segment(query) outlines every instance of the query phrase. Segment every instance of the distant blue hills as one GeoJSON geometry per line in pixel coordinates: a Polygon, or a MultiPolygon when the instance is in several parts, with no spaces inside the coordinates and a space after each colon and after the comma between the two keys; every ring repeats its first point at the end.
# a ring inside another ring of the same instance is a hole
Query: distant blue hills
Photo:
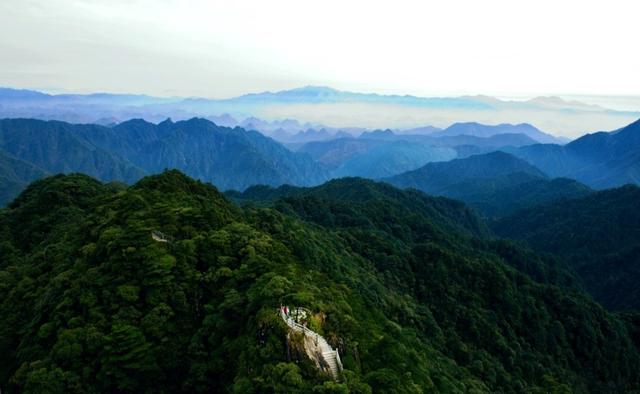
{"type": "Polygon", "coordinates": [[[597,188],[609,188],[629,183],[640,184],[640,119],[620,129],[610,132],[600,132],[586,135],[563,146],[550,144],[544,145],[532,145],[508,150],[513,154],[535,165],[551,176],[561,176],[573,178],[597,188]]]}
{"type": "MultiPolygon", "coordinates": [[[[166,118],[159,122],[136,118],[122,122],[108,113],[95,112],[93,116],[101,116],[101,124],[38,119],[74,107],[76,116],[81,118],[84,110],[119,107],[120,115],[136,113],[139,108],[159,110],[184,99],[156,99],[149,96],[100,94],[86,95],[50,95],[32,91],[0,89],[1,112],[22,111],[42,114],[34,118],[9,117],[0,121],[0,204],[9,203],[29,182],[51,174],[81,172],[105,181],[134,182],[141,177],[175,167],[195,178],[212,183],[222,190],[241,190],[260,184],[275,187],[280,185],[311,186],[320,184],[331,178],[353,176],[385,180],[400,187],[413,187],[428,193],[448,196],[465,201],[488,216],[497,217],[517,209],[552,200],[631,183],[640,185],[640,120],[610,132],[590,133],[568,143],[527,123],[488,125],[476,122],[454,123],[446,128],[426,127],[399,130],[325,127],[288,118],[271,122],[253,116],[239,122],[229,114],[174,121],[166,118]]],[[[338,96],[342,100],[349,95],[327,88],[305,88],[283,92],[242,96],[242,100],[270,99],[270,95],[326,100],[328,96],[338,96]]],[[[383,96],[398,101],[405,96],[383,96]]]]}
{"type": "Polygon", "coordinates": [[[0,119],[0,187],[14,191],[4,196],[4,203],[9,202],[29,182],[48,174],[81,172],[105,181],[119,181],[131,183],[146,175],[161,172],[167,168],[176,168],[197,178],[214,184],[222,189],[243,189],[254,184],[278,185],[286,183],[301,185],[316,185],[328,179],[329,175],[325,169],[306,155],[292,152],[277,142],[257,132],[236,128],[227,128],[218,126],[208,120],[194,118],[190,120],[175,122],[168,120],[155,124],[138,119],[123,122],[113,127],[87,124],[73,124],[57,121],[46,121],[31,119],[0,119]]]}
{"type": "Polygon", "coordinates": [[[552,179],[535,166],[506,152],[496,151],[494,152],[443,162],[430,163],[418,169],[400,174],[383,180],[401,188],[414,188],[429,194],[444,196],[464,201],[488,217],[503,217],[519,210],[564,198],[579,198],[591,193],[591,188],[577,181],[565,178],[552,179]]]}
{"type": "Polygon", "coordinates": [[[487,96],[425,97],[350,92],[319,86],[309,86],[289,90],[246,94],[236,97],[221,99],[189,97],[155,97],[147,95],[98,93],[88,94],[49,94],[31,90],[0,88],[0,118],[30,118],[67,121],[73,123],[118,123],[135,117],[158,123],[168,117],[178,120],[184,120],[196,117],[206,118],[224,126],[242,126],[243,119],[259,119],[267,122],[259,131],[269,135],[283,131],[292,134],[309,129],[373,129],[380,128],[424,130],[428,126],[444,129],[464,119],[492,125],[526,123],[540,127],[555,134],[574,135],[587,131],[611,129],[630,122],[640,117],[640,112],[617,111],[574,101],[566,101],[556,97],[540,97],[523,101],[507,101],[487,96]]]}
{"type": "Polygon", "coordinates": [[[372,93],[359,93],[340,91],[332,88],[319,86],[308,86],[299,88],[277,92],[266,92],[249,94],[225,100],[220,100],[221,102],[237,104],[244,103],[322,103],[353,102],[364,102],[439,108],[463,108],[484,110],[495,108],[491,104],[469,98],[462,97],[456,98],[420,97],[408,95],[384,95],[372,93]]]}
{"type": "Polygon", "coordinates": [[[478,137],[489,137],[500,134],[523,134],[540,143],[551,143],[568,142],[568,140],[556,137],[541,131],[532,125],[525,123],[515,125],[511,124],[501,124],[494,126],[485,125],[475,122],[467,122],[465,123],[455,123],[446,129],[432,133],[433,136],[447,136],[470,135],[478,137]]]}

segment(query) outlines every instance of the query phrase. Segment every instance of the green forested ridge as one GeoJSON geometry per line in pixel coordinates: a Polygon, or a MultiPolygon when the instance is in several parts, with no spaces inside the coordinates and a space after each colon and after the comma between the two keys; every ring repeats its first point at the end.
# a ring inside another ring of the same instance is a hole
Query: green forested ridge
{"type": "MultiPolygon", "coordinates": [[[[36,167],[49,174],[79,172],[90,175],[104,181],[116,180],[129,183],[135,182],[143,176],[160,172],[167,168],[177,168],[193,177],[216,184],[221,189],[234,188],[243,189],[254,184],[280,185],[284,183],[292,183],[302,185],[315,185],[327,179],[328,174],[321,166],[305,155],[292,152],[277,142],[257,132],[236,128],[219,127],[209,120],[193,118],[185,121],[173,122],[169,119],[156,125],[137,118],[109,127],[93,124],[73,124],[57,121],[45,121],[34,119],[0,119],[0,187],[5,178],[26,165],[36,167]],[[11,162],[1,159],[5,155],[20,158],[23,163],[11,162]]],[[[10,183],[0,194],[0,206],[11,201],[24,186],[40,176],[20,177],[18,183],[10,183]]]]}
{"type": "Polygon", "coordinates": [[[55,121],[44,121],[32,119],[0,119],[0,152],[17,158],[48,173],[58,173],[81,172],[95,177],[105,181],[116,180],[127,182],[133,182],[144,175],[144,171],[116,153],[108,150],[94,143],[89,137],[106,128],[98,125],[84,124],[72,124],[55,121]]]}
{"type": "Polygon", "coordinates": [[[563,258],[579,274],[590,293],[605,306],[617,310],[633,309],[640,310],[640,210],[640,187],[628,185],[620,188],[601,191],[583,198],[561,201],[533,209],[524,210],[496,222],[493,227],[497,234],[525,241],[532,247],[540,251],[553,253],[563,258]]]}
{"type": "Polygon", "coordinates": [[[343,221],[362,226],[376,224],[388,229],[393,228],[408,234],[423,226],[445,228],[449,233],[456,234],[463,233],[477,235],[485,235],[489,233],[485,224],[461,202],[446,198],[429,196],[417,190],[400,190],[390,185],[360,178],[342,178],[327,182],[323,185],[307,188],[286,185],[276,188],[260,185],[251,187],[243,193],[227,192],[228,196],[240,202],[252,202],[279,201],[275,206],[282,207],[284,202],[297,208],[304,207],[305,218],[333,228],[343,221]]]}
{"type": "Polygon", "coordinates": [[[3,206],[12,200],[32,181],[46,176],[46,172],[34,165],[26,162],[4,152],[0,151],[0,206],[3,206]]]}
{"type": "Polygon", "coordinates": [[[430,163],[421,168],[384,179],[386,181],[398,187],[413,187],[430,194],[445,196],[463,201],[476,209],[486,217],[493,218],[505,216],[520,209],[533,207],[541,204],[560,199],[585,196],[592,191],[588,187],[574,180],[563,178],[550,179],[538,169],[525,161],[505,152],[496,151],[489,153],[476,155],[447,162],[430,163]]]}
{"type": "Polygon", "coordinates": [[[638,337],[633,315],[618,320],[576,289],[562,267],[507,242],[488,240],[481,222],[460,203],[359,179],[342,179],[274,201],[273,208],[248,205],[236,208],[211,186],[193,180],[174,170],[146,178],[129,188],[116,184],[103,184],[83,175],[54,176],[34,183],[0,215],[0,386],[4,392],[300,392],[386,392],[629,392],[640,388],[640,357],[632,339],[638,337]],[[318,374],[295,340],[286,341],[286,327],[276,313],[279,303],[308,307],[315,313],[312,326],[340,351],[345,370],[339,383],[318,374]],[[156,229],[174,238],[171,243],[155,243],[149,234],[156,229]]]}

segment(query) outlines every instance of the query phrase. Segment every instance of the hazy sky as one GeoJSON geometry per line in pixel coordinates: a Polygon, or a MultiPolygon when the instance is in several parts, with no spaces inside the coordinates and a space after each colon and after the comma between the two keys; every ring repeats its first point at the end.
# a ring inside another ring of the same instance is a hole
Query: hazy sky
{"type": "Polygon", "coordinates": [[[285,89],[306,85],[326,85],[345,90],[424,95],[485,94],[511,96],[563,94],[586,95],[640,95],[640,58],[638,26],[639,1],[534,0],[408,1],[291,1],[63,0],[0,0],[0,85],[58,91],[85,92],[98,91],[217,97],[227,97],[248,92],[285,89]]]}

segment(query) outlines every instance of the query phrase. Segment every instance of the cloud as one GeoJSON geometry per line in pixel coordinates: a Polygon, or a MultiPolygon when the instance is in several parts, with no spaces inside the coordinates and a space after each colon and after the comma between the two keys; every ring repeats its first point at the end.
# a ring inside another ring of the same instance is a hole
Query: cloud
{"type": "Polygon", "coordinates": [[[322,123],[334,127],[407,128],[429,125],[445,128],[456,122],[478,122],[488,124],[513,123],[530,123],[541,129],[554,135],[575,138],[587,132],[617,129],[637,120],[637,114],[628,114],[602,111],[598,112],[571,112],[556,110],[547,110],[531,108],[513,108],[498,110],[478,110],[416,107],[381,104],[357,103],[330,103],[322,104],[274,105],[262,109],[256,115],[268,119],[284,119],[291,118],[303,121],[322,123]]]}
{"type": "Polygon", "coordinates": [[[573,0],[558,2],[550,0],[511,2],[497,0],[436,2],[412,1],[385,2],[343,1],[310,2],[290,1],[194,1],[4,0],[0,6],[0,49],[4,55],[0,70],[0,84],[30,87],[58,85],[60,89],[82,91],[120,91],[224,97],[254,91],[283,89],[306,84],[328,85],[343,89],[431,95],[442,94],[636,94],[640,89],[640,54],[636,50],[635,17],[640,9],[636,2],[612,1],[605,5],[573,0]]]}

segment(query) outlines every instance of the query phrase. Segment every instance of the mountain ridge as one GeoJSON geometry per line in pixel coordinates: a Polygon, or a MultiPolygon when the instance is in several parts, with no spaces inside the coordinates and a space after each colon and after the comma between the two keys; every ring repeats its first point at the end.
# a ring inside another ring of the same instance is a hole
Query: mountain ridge
{"type": "Polygon", "coordinates": [[[541,131],[532,125],[527,123],[513,124],[505,123],[494,125],[487,125],[475,122],[466,122],[462,123],[455,123],[443,130],[434,132],[433,135],[440,136],[472,135],[478,137],[490,137],[499,134],[523,134],[531,138],[539,143],[558,143],[562,141],[559,138],[541,131]]]}
{"type": "Polygon", "coordinates": [[[402,188],[415,188],[429,194],[440,195],[460,200],[479,210],[484,215],[491,218],[504,216],[520,209],[537,205],[558,199],[583,196],[592,192],[588,187],[570,179],[551,179],[539,169],[525,161],[505,152],[498,151],[486,154],[482,154],[440,163],[430,163],[419,169],[381,180],[402,188]]]}
{"type": "Polygon", "coordinates": [[[326,171],[305,155],[289,151],[285,147],[255,131],[220,127],[205,119],[193,118],[187,121],[172,122],[169,118],[157,124],[140,119],[134,119],[109,127],[27,119],[0,119],[0,150],[19,157],[49,173],[82,172],[106,181],[115,180],[132,183],[146,174],[160,172],[166,168],[179,168],[201,179],[214,182],[221,188],[243,188],[260,183],[275,185],[292,182],[303,185],[317,184],[327,179],[326,171]]]}
{"type": "Polygon", "coordinates": [[[553,176],[561,176],[574,178],[592,187],[600,189],[619,186],[628,183],[640,183],[640,159],[636,152],[640,151],[640,120],[637,120],[626,126],[610,132],[600,132],[587,134],[563,146],[553,145],[533,145],[509,150],[509,152],[528,161],[553,176]]]}
{"type": "Polygon", "coordinates": [[[581,198],[575,198],[554,202],[531,209],[526,209],[492,223],[492,228],[498,235],[523,241],[536,250],[551,253],[561,257],[577,272],[594,298],[610,309],[617,310],[640,309],[640,294],[637,283],[640,279],[640,217],[636,208],[640,197],[640,187],[632,185],[627,185],[619,188],[600,191],[581,198]]]}
{"type": "Polygon", "coordinates": [[[438,118],[437,128],[448,126],[462,119],[470,119],[489,124],[511,123],[525,121],[560,135],[572,135],[589,130],[607,129],[640,117],[640,112],[619,111],[603,109],[563,100],[560,106],[556,100],[550,105],[520,101],[511,101],[479,96],[439,97],[424,97],[408,95],[392,95],[343,91],[324,87],[302,88],[274,92],[250,93],[233,97],[220,98],[156,97],[140,94],[101,93],[97,94],[39,94],[6,89],[0,92],[0,117],[26,117],[61,120],[76,123],[93,123],[100,119],[126,119],[138,117],[157,122],[169,116],[179,120],[194,117],[216,118],[225,114],[237,119],[252,117],[264,118],[273,121],[279,119],[296,119],[302,124],[309,123],[333,128],[360,127],[371,129],[382,126],[397,129],[420,127],[438,118]],[[362,117],[352,111],[352,105],[368,108],[369,117],[362,117]],[[394,116],[394,112],[399,107],[408,112],[408,116],[394,116]],[[518,118],[509,115],[513,111],[518,111],[518,118]],[[335,119],[345,119],[341,124],[335,124],[335,119]],[[307,110],[299,111],[305,105],[310,106],[307,110]]]}

